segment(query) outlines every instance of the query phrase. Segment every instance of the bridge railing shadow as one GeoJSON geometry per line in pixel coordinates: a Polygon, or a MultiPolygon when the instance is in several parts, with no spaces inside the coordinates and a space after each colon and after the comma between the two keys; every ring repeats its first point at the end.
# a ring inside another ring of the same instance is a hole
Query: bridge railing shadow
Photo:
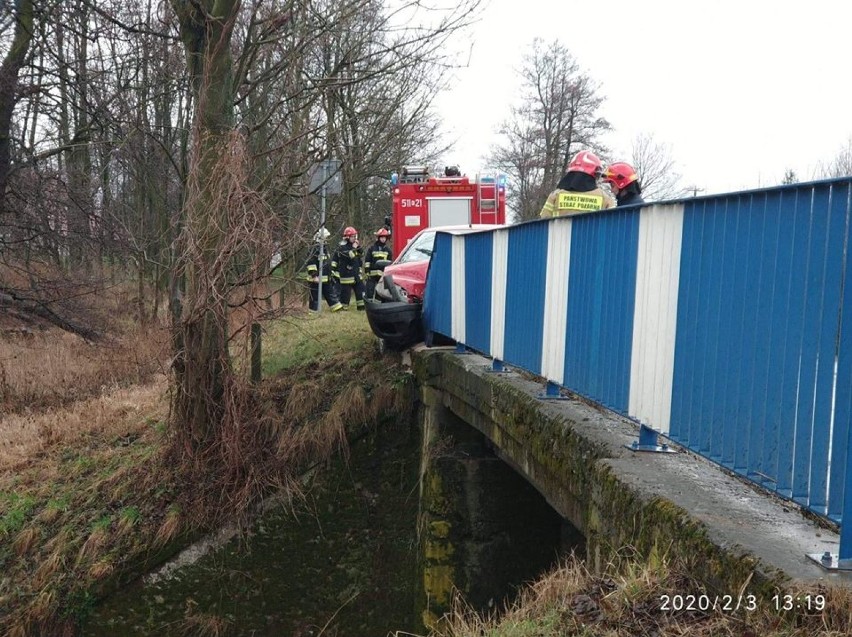
{"type": "Polygon", "coordinates": [[[840,566],[852,568],[852,524],[843,524],[844,511],[852,513],[852,464],[847,453],[852,442],[852,293],[846,286],[852,266],[849,250],[852,179],[847,178],[659,203],[531,222],[471,235],[438,234],[428,276],[423,311],[424,327],[511,366],[525,369],[623,414],[731,470],[841,525],[840,566]]]}

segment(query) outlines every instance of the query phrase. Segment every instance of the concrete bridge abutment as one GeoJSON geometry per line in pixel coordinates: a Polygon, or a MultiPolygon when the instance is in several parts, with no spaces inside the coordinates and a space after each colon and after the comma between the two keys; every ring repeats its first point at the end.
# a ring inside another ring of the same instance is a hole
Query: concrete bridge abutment
{"type": "Polygon", "coordinates": [[[503,598],[513,585],[530,580],[553,564],[561,553],[574,547],[563,546],[562,542],[576,539],[576,535],[565,532],[563,519],[549,506],[541,494],[495,454],[491,443],[481,432],[465,423],[442,403],[440,392],[425,386],[421,393],[422,402],[421,421],[422,435],[419,532],[422,560],[424,625],[436,627],[442,615],[451,609],[455,592],[462,593],[466,603],[479,610],[502,604],[503,598]]]}

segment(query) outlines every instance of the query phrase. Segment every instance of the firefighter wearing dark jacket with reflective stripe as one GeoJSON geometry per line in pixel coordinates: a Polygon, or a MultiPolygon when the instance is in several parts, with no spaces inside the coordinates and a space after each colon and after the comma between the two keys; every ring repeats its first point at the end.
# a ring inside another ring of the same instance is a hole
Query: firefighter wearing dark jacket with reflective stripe
{"type": "Polygon", "coordinates": [[[635,205],[644,203],[644,199],[641,195],[641,185],[637,174],[632,166],[624,162],[617,162],[610,165],[603,173],[602,180],[610,184],[611,189],[616,198],[617,206],[622,206],[635,205]]]}
{"type": "Polygon", "coordinates": [[[386,228],[381,228],[376,233],[377,241],[367,249],[365,256],[366,290],[366,298],[373,298],[375,287],[382,275],[382,270],[378,268],[377,262],[382,261],[390,261],[393,259],[391,250],[388,243],[391,232],[386,228]]]}
{"type": "Polygon", "coordinates": [[[309,308],[314,311],[319,311],[319,284],[322,280],[322,295],[332,312],[340,311],[343,307],[339,301],[336,283],[332,277],[331,256],[325,243],[330,235],[327,229],[321,228],[314,236],[314,242],[306,262],[306,278],[309,286],[310,296],[309,308]],[[323,244],[322,267],[319,266],[320,244],[323,244]]]}
{"type": "Polygon", "coordinates": [[[365,310],[364,293],[364,284],[361,274],[363,251],[358,241],[358,234],[354,227],[345,227],[343,235],[343,239],[338,245],[332,260],[332,272],[339,284],[340,301],[343,305],[343,309],[348,309],[352,293],[354,290],[357,310],[365,310]]]}

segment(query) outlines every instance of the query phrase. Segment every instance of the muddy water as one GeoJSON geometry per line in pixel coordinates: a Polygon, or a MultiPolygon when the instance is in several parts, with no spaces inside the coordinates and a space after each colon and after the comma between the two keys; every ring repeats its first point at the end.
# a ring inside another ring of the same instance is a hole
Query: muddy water
{"type": "Polygon", "coordinates": [[[416,521],[418,505],[418,434],[415,426],[383,427],[352,445],[349,459],[337,458],[313,480],[308,500],[289,509],[278,508],[266,514],[243,540],[235,539],[191,565],[180,569],[161,581],[134,584],[96,607],[81,631],[86,636],[215,634],[269,636],[379,637],[401,631],[424,634],[418,604],[416,521]]]}

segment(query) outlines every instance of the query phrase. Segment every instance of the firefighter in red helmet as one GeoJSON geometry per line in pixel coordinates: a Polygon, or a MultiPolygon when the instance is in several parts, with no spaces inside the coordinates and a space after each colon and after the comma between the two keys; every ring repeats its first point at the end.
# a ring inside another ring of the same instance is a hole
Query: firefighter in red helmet
{"type": "Polygon", "coordinates": [[[339,284],[339,300],[343,305],[343,309],[348,309],[352,293],[354,291],[357,310],[365,310],[364,295],[364,284],[361,273],[363,250],[358,240],[358,231],[353,227],[349,226],[344,229],[342,241],[338,245],[332,260],[332,271],[339,284]]]}
{"type": "Polygon", "coordinates": [[[603,167],[599,158],[593,153],[589,151],[581,151],[574,156],[567,167],[567,171],[558,184],[556,189],[550,193],[540,213],[540,217],[544,218],[567,215],[574,215],[614,207],[614,201],[599,187],[598,182],[603,172],[603,167]]]}
{"type": "Polygon", "coordinates": [[[387,228],[383,227],[375,233],[376,239],[375,243],[368,248],[365,254],[364,267],[366,275],[366,298],[373,298],[375,287],[382,275],[382,270],[377,266],[377,262],[382,261],[392,261],[393,258],[391,249],[388,243],[391,233],[387,228]]]}
{"type": "Polygon", "coordinates": [[[616,198],[617,206],[625,206],[645,203],[641,195],[641,184],[637,174],[633,167],[629,164],[624,162],[616,162],[609,165],[603,174],[602,180],[610,185],[612,191],[616,198]]]}

